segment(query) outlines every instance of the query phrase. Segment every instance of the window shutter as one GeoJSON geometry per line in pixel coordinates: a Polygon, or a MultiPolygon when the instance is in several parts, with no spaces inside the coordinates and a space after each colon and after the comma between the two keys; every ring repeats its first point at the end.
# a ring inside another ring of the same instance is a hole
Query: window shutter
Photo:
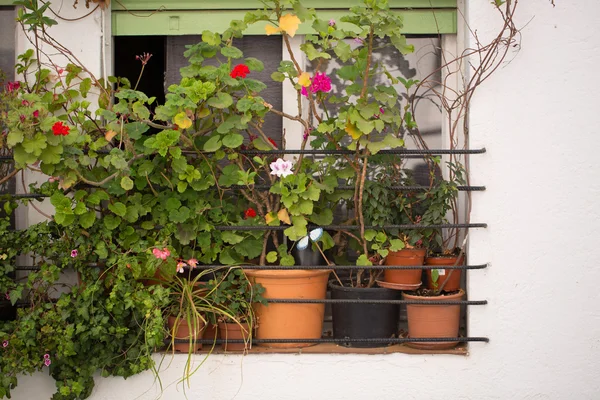
{"type": "MultiPolygon", "coordinates": [[[[142,35],[189,35],[200,34],[205,30],[221,32],[228,28],[230,21],[236,19],[241,20],[247,11],[262,8],[262,4],[256,0],[230,0],[208,1],[184,0],[122,0],[112,2],[112,22],[113,36],[142,35]]],[[[404,19],[403,33],[408,34],[449,34],[456,33],[457,17],[456,0],[389,0],[390,7],[402,15],[404,19]]],[[[315,8],[320,19],[333,19],[337,20],[348,13],[349,7],[362,4],[361,0],[303,0],[303,5],[309,8],[315,8]]],[[[246,33],[252,35],[264,35],[264,24],[258,23],[250,26],[246,33]]],[[[302,34],[309,33],[311,29],[309,24],[302,24],[297,33],[302,34]]]]}

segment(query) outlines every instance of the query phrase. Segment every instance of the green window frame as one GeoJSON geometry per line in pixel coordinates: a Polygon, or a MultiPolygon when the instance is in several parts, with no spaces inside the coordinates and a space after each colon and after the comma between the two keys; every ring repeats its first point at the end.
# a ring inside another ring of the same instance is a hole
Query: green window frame
{"type": "MultiPolygon", "coordinates": [[[[186,35],[201,34],[203,30],[220,31],[227,29],[230,20],[241,19],[247,11],[263,8],[258,0],[221,0],[217,1],[177,0],[121,0],[112,2],[112,35],[117,36],[186,35]]],[[[455,34],[457,30],[457,0],[389,0],[390,7],[402,15],[404,20],[403,33],[408,34],[455,34]]],[[[338,19],[346,13],[351,6],[362,4],[361,0],[304,0],[302,4],[309,8],[316,8],[319,19],[338,19]]],[[[245,33],[251,35],[264,35],[264,29],[261,24],[253,24],[245,33]]],[[[308,34],[311,27],[307,24],[302,24],[296,34],[308,34]]]]}

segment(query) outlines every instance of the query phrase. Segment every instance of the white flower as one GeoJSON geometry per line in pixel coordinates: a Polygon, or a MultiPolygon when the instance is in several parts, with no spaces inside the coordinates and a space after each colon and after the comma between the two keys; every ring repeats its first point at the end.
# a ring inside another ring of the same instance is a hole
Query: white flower
{"type": "Polygon", "coordinates": [[[292,170],[293,164],[291,161],[286,161],[280,158],[279,157],[276,161],[271,163],[270,166],[271,170],[271,174],[280,177],[285,177],[292,174],[292,170]]]}

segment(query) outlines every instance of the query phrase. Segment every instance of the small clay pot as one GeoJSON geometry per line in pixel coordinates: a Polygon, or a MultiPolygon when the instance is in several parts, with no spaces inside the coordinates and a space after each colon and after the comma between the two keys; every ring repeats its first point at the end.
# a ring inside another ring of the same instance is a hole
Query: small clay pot
{"type": "Polygon", "coordinates": [[[237,340],[241,339],[246,341],[246,343],[229,343],[225,342],[221,344],[222,349],[226,351],[243,351],[251,347],[251,343],[248,342],[250,332],[248,323],[242,323],[241,325],[236,323],[227,323],[219,322],[218,326],[219,338],[226,341],[229,340],[237,340]]]}
{"type": "MultiPolygon", "coordinates": [[[[460,305],[437,305],[407,304],[408,334],[409,338],[439,338],[458,337],[460,318],[460,305]]],[[[458,293],[450,295],[444,295],[427,297],[403,293],[403,299],[408,300],[439,301],[452,301],[461,300],[465,292],[461,289],[458,293]]],[[[454,347],[459,342],[408,342],[407,345],[411,347],[423,349],[446,349],[454,347]]]]}
{"type": "MultiPolygon", "coordinates": [[[[438,269],[439,273],[437,284],[435,288],[432,277],[432,269],[426,269],[427,279],[427,288],[437,290],[445,282],[443,289],[446,292],[452,292],[460,289],[461,277],[461,269],[438,269]]],[[[428,257],[425,260],[425,265],[436,266],[442,265],[445,266],[459,266],[464,265],[464,255],[461,255],[460,259],[456,256],[450,256],[428,257]]]]}
{"type": "MultiPolygon", "coordinates": [[[[319,339],[322,335],[325,304],[289,303],[271,303],[266,306],[257,303],[253,306],[257,322],[256,339],[319,339]]],[[[330,270],[251,270],[245,270],[247,276],[253,284],[261,284],[264,288],[263,298],[294,299],[325,299],[330,270]]],[[[258,345],[263,346],[282,348],[294,348],[311,346],[315,344],[298,341],[293,343],[267,343],[258,345]]]]}
{"type": "MultiPolygon", "coordinates": [[[[404,290],[417,289],[421,284],[422,269],[398,270],[388,269],[384,271],[384,281],[387,283],[394,284],[394,288],[404,290]]],[[[423,265],[425,254],[425,249],[404,249],[399,251],[390,251],[385,260],[385,265],[406,266],[416,266],[423,265]]]]}
{"type": "Polygon", "coordinates": [[[197,318],[195,326],[190,327],[187,320],[175,317],[176,316],[168,316],[168,323],[169,329],[174,339],[180,339],[187,340],[187,343],[173,343],[173,351],[185,353],[194,352],[202,349],[202,343],[194,342],[197,340],[202,338],[205,325],[204,321],[200,318],[197,318]],[[189,349],[191,345],[193,349],[189,349]],[[175,327],[175,333],[173,331],[175,327]],[[192,339],[190,344],[190,338],[192,339]]]}

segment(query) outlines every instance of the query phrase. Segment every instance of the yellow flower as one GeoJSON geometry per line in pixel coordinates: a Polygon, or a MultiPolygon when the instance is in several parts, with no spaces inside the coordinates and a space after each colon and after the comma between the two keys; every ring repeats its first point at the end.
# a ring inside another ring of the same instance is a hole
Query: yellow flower
{"type": "Polygon", "coordinates": [[[299,18],[295,15],[291,14],[286,14],[281,17],[279,21],[280,30],[285,31],[290,37],[294,37],[297,30],[301,22],[299,18]]]}
{"type": "Polygon", "coordinates": [[[299,84],[304,87],[307,87],[311,85],[311,80],[310,76],[307,72],[303,72],[298,78],[298,84],[299,84]]]}
{"type": "Polygon", "coordinates": [[[268,36],[279,32],[281,31],[281,29],[276,27],[269,24],[265,26],[266,35],[268,36]]]}

